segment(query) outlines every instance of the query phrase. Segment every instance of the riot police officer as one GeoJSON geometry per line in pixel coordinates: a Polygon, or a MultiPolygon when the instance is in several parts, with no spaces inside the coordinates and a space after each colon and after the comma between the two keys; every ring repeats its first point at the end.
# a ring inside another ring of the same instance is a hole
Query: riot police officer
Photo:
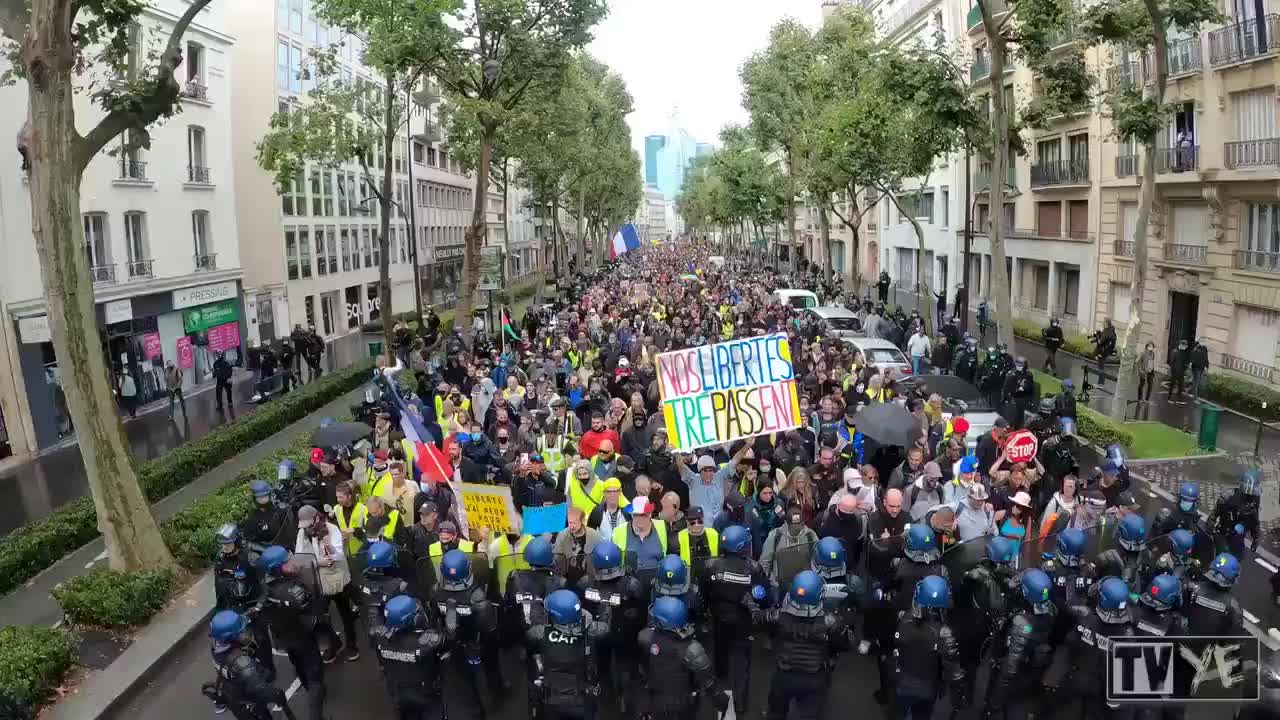
{"type": "Polygon", "coordinates": [[[382,625],[385,605],[393,597],[410,594],[410,588],[407,582],[395,575],[396,569],[396,549],[389,543],[381,541],[369,544],[366,567],[361,578],[359,592],[368,631],[372,633],[382,625]]]}
{"type": "Polygon", "coordinates": [[[477,715],[482,706],[479,682],[482,669],[492,694],[505,695],[511,685],[502,678],[498,664],[496,640],[497,628],[497,615],[487,597],[485,588],[474,579],[467,554],[456,548],[445,553],[441,560],[438,580],[432,598],[432,604],[442,619],[445,636],[451,647],[448,660],[442,668],[442,675],[450,681],[445,683],[445,701],[451,718],[464,708],[473,708],[477,715]]]}
{"type": "Polygon", "coordinates": [[[900,613],[895,634],[895,645],[893,653],[894,693],[888,716],[894,720],[928,720],[931,716],[935,702],[949,686],[955,709],[967,708],[969,700],[965,672],[960,662],[959,647],[952,629],[943,619],[943,613],[950,604],[950,590],[946,580],[935,574],[921,579],[915,586],[911,609],[900,613]]]}
{"type": "Polygon", "coordinates": [[[523,552],[523,558],[528,568],[514,570],[507,581],[504,610],[512,620],[507,627],[518,628],[521,636],[532,626],[546,623],[543,601],[553,592],[565,587],[566,579],[554,571],[554,555],[551,543],[541,536],[527,542],[523,552]]]}
{"type": "Polygon", "coordinates": [[[785,720],[789,715],[800,720],[818,720],[827,693],[837,653],[849,647],[849,631],[841,618],[824,612],[824,583],[815,571],[807,570],[796,575],[784,600],[773,631],[776,668],[770,687],[766,717],[770,720],[785,720]]]}
{"type": "MultiPolygon", "coordinates": [[[[1098,574],[1104,577],[1111,576],[1120,578],[1130,589],[1131,594],[1137,595],[1145,578],[1145,568],[1153,562],[1146,549],[1147,539],[1147,530],[1146,523],[1142,516],[1136,513],[1130,513],[1122,518],[1116,527],[1115,536],[1117,547],[1106,550],[1098,556],[1096,565],[1098,574]]],[[[1090,596],[1096,595],[1094,591],[1098,586],[1094,585],[1090,596]]]]}
{"type": "Polygon", "coordinates": [[[1002,356],[995,347],[987,347],[985,362],[981,364],[977,372],[977,384],[992,407],[1001,407],[1005,371],[1002,356]]]}
{"type": "Polygon", "coordinates": [[[729,700],[725,693],[717,691],[712,663],[703,645],[693,637],[693,629],[688,626],[686,608],[678,598],[666,596],[657,599],[651,608],[651,625],[640,632],[637,639],[646,698],[644,703],[654,718],[670,718],[674,720],[694,720],[700,699],[709,699],[721,714],[727,709],[729,700]]]}
{"type": "Polygon", "coordinates": [[[223,610],[216,613],[210,623],[210,635],[212,639],[212,654],[218,679],[203,686],[201,691],[218,706],[230,709],[237,720],[271,720],[270,704],[288,707],[284,692],[272,685],[271,672],[255,659],[254,640],[247,618],[232,610],[223,610]]]}
{"type": "Polygon", "coordinates": [[[1229,496],[1219,499],[1207,523],[1220,541],[1224,541],[1231,553],[1238,557],[1243,557],[1246,537],[1251,539],[1250,549],[1256,551],[1259,541],[1259,475],[1257,470],[1250,469],[1244,473],[1236,490],[1229,496]],[[1243,533],[1237,531],[1237,525],[1242,529],[1243,533]]]}
{"type": "Polygon", "coordinates": [[[1150,586],[1150,580],[1157,574],[1170,574],[1178,577],[1180,581],[1189,581],[1200,575],[1200,561],[1194,557],[1194,537],[1190,531],[1179,528],[1169,534],[1169,550],[1155,558],[1154,563],[1146,567],[1145,580],[1142,587],[1150,586]]]}
{"type": "Polygon", "coordinates": [[[1003,383],[1003,396],[1005,411],[1004,415],[1012,424],[1015,429],[1022,429],[1026,423],[1026,412],[1033,402],[1038,390],[1034,377],[1028,367],[1025,357],[1019,356],[1013,363],[1011,368],[1005,375],[1003,383]]]}
{"type": "Polygon", "coordinates": [[[963,339],[963,343],[957,350],[953,361],[955,374],[970,384],[974,384],[978,369],[979,352],[977,342],[970,334],[966,332],[963,339]]]}
{"type": "Polygon", "coordinates": [[[661,560],[653,581],[652,598],[655,602],[660,597],[676,597],[684,603],[688,620],[700,640],[707,641],[710,629],[708,624],[700,586],[691,581],[691,574],[688,567],[678,555],[667,555],[661,560]]]}
{"type": "Polygon", "coordinates": [[[1177,529],[1183,529],[1195,533],[1200,533],[1208,537],[1212,536],[1206,524],[1201,518],[1198,511],[1198,504],[1200,496],[1199,483],[1187,482],[1181,485],[1178,495],[1178,504],[1176,509],[1162,508],[1157,514],[1152,526],[1152,536],[1158,537],[1172,532],[1177,529]]]}
{"type": "MultiPolygon", "coordinates": [[[[1134,629],[1136,635],[1152,637],[1178,637],[1188,635],[1189,624],[1184,614],[1174,611],[1183,604],[1184,592],[1182,581],[1172,574],[1161,574],[1154,577],[1142,595],[1134,613],[1134,629]]],[[[1144,718],[1161,717],[1167,720],[1184,717],[1184,709],[1164,705],[1159,712],[1143,712],[1144,718]]],[[[1180,673],[1174,672],[1174,683],[1180,685],[1186,682],[1180,673]]],[[[1189,691],[1189,681],[1186,687],[1180,689],[1189,691]]],[[[1188,695],[1179,693],[1183,698],[1188,695]]]]}
{"type": "Polygon", "coordinates": [[[1224,553],[1217,555],[1205,571],[1202,579],[1192,582],[1187,593],[1187,605],[1184,611],[1189,624],[1189,634],[1193,636],[1223,636],[1238,633],[1243,626],[1242,608],[1232,595],[1231,591],[1238,579],[1241,571],[1239,560],[1233,555],[1224,553]]]}
{"type": "Polygon", "coordinates": [[[866,607],[866,586],[862,578],[849,570],[845,548],[838,538],[827,537],[820,540],[814,550],[812,568],[824,582],[823,604],[825,612],[839,618],[847,629],[852,630],[854,623],[854,613],[866,607]]]}
{"type": "Polygon", "coordinates": [[[1052,586],[1051,596],[1060,621],[1053,634],[1052,642],[1056,645],[1066,636],[1071,624],[1069,608],[1075,605],[1085,603],[1090,589],[1098,579],[1096,566],[1084,559],[1087,548],[1087,538],[1085,532],[1077,528],[1069,528],[1058,534],[1053,557],[1044,561],[1041,568],[1051,580],[1052,586]]]}
{"type": "Polygon", "coordinates": [[[1050,318],[1050,325],[1042,330],[1042,336],[1046,349],[1046,357],[1043,369],[1056,375],[1056,355],[1064,342],[1064,335],[1057,318],[1050,318]]]}
{"type": "Polygon", "coordinates": [[[382,669],[389,694],[397,709],[399,720],[426,720],[438,717],[441,706],[439,681],[440,656],[445,644],[444,635],[436,628],[430,626],[418,600],[408,595],[400,594],[387,599],[378,627],[371,633],[374,649],[382,669]]]}
{"type": "MultiPolygon", "coordinates": [[[[882,598],[899,615],[912,608],[915,587],[924,577],[937,576],[947,582],[948,576],[947,569],[941,563],[941,552],[938,539],[929,526],[922,524],[913,524],[906,533],[904,557],[894,558],[891,565],[890,577],[883,590],[882,598]]],[[[883,634],[892,631],[892,623],[885,623],[888,627],[879,628],[877,640],[880,656],[880,689],[875,692],[876,701],[882,704],[888,703],[890,682],[893,675],[891,654],[894,643],[883,634]]]]}
{"type": "Polygon", "coordinates": [[[262,587],[258,573],[249,561],[242,540],[241,532],[234,524],[224,523],[215,533],[220,549],[214,568],[215,610],[233,610],[246,616],[254,641],[253,650],[256,658],[268,672],[268,682],[275,679],[275,667],[270,634],[265,624],[257,615],[259,605],[262,599],[262,587]]]}
{"type": "Polygon", "coordinates": [[[634,640],[644,625],[648,606],[648,590],[639,579],[625,573],[621,550],[610,541],[601,541],[592,551],[591,572],[579,580],[579,590],[587,606],[599,621],[606,623],[609,629],[609,635],[599,643],[597,657],[600,678],[617,678],[613,685],[624,716],[631,701],[636,660],[634,640]]]}
{"type": "Polygon", "coordinates": [[[997,637],[1006,618],[1007,599],[1015,579],[1013,563],[1017,558],[1017,546],[1010,538],[996,536],[988,539],[985,546],[985,558],[963,575],[959,582],[955,599],[954,628],[959,648],[961,661],[971,690],[983,653],[986,638],[997,637]]]}
{"type": "Polygon", "coordinates": [[[1068,635],[1066,644],[1070,667],[1068,688],[1077,705],[1070,717],[1107,717],[1106,696],[1107,668],[1109,664],[1108,649],[1113,638],[1132,637],[1135,633],[1129,607],[1129,588],[1121,578],[1107,577],[1098,584],[1096,607],[1092,611],[1086,606],[1071,607],[1076,626],[1068,635]]]}
{"type": "Polygon", "coordinates": [[[722,678],[728,676],[736,717],[746,717],[753,638],[752,627],[762,619],[762,603],[766,601],[769,581],[759,563],[750,558],[751,538],[749,529],[734,524],[724,529],[720,541],[722,556],[709,559],[705,569],[705,594],[712,620],[713,651],[716,676],[722,678]]]}
{"type": "Polygon", "coordinates": [[[322,720],[326,692],[323,663],[317,642],[313,633],[319,609],[313,590],[296,579],[285,574],[286,564],[290,557],[289,551],[279,546],[272,546],[263,551],[261,561],[265,575],[265,595],[261,610],[261,615],[279,646],[284,649],[308,697],[310,720],[322,720]]]}
{"type": "Polygon", "coordinates": [[[531,664],[537,671],[530,693],[531,716],[548,720],[588,720],[595,717],[599,687],[594,654],[597,647],[609,635],[609,627],[583,611],[577,595],[570,589],[559,589],[548,595],[544,604],[545,614],[550,623],[534,625],[526,632],[526,642],[532,657],[531,664]]]}
{"type": "Polygon", "coordinates": [[[242,533],[247,542],[262,545],[270,545],[276,542],[288,518],[288,509],[274,503],[272,486],[265,481],[255,480],[250,486],[254,501],[254,506],[248,517],[241,524],[242,533]]]}
{"type": "Polygon", "coordinates": [[[1002,646],[995,654],[1000,658],[995,664],[987,698],[987,717],[1026,718],[1039,701],[1042,677],[1052,662],[1054,651],[1052,635],[1060,624],[1056,618],[1058,611],[1051,594],[1053,581],[1046,572],[1033,568],[1022,573],[1019,582],[1024,607],[1020,607],[1007,624],[1007,631],[999,641],[1002,646]]]}

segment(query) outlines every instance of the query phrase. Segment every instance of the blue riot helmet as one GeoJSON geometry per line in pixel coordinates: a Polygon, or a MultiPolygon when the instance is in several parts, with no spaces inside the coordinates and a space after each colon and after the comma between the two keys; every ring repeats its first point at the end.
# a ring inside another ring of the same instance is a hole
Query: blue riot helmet
{"type": "Polygon", "coordinates": [[[1140,598],[1142,603],[1160,612],[1168,611],[1180,604],[1182,593],[1182,583],[1177,577],[1171,574],[1165,573],[1156,576],[1140,598]]]}
{"type": "Polygon", "coordinates": [[[680,598],[669,596],[658,597],[651,607],[650,614],[655,625],[661,629],[674,632],[684,628],[687,622],[687,609],[685,603],[680,598]]]}
{"type": "Polygon", "coordinates": [[[464,590],[470,585],[471,577],[471,570],[470,561],[466,553],[457,549],[446,552],[442,559],[440,569],[443,587],[447,590],[464,590]]]}
{"type": "Polygon", "coordinates": [[[265,549],[260,556],[260,561],[264,569],[268,573],[277,573],[288,561],[290,557],[290,553],[285,547],[274,545],[265,549]]]}
{"type": "Polygon", "coordinates": [[[1106,457],[1114,462],[1118,468],[1122,468],[1126,466],[1126,459],[1125,450],[1123,446],[1117,443],[1114,443],[1108,446],[1106,453],[1106,457]]]}
{"type": "Polygon", "coordinates": [[[1246,533],[1246,527],[1241,523],[1237,523],[1232,528],[1235,534],[1243,537],[1246,533]]]}
{"type": "Polygon", "coordinates": [[[1068,567],[1077,567],[1082,564],[1087,545],[1087,539],[1083,530],[1076,528],[1069,528],[1058,534],[1055,556],[1057,561],[1068,567]]]}
{"type": "Polygon", "coordinates": [[[1194,550],[1195,541],[1192,533],[1184,529],[1179,528],[1171,532],[1169,536],[1171,545],[1170,551],[1179,562],[1185,562],[1189,560],[1194,550]]]}
{"type": "Polygon", "coordinates": [[[603,581],[611,580],[622,576],[625,572],[621,550],[613,542],[603,541],[596,545],[592,552],[591,565],[596,579],[603,581]]]}
{"type": "Polygon", "coordinates": [[[738,554],[750,549],[750,545],[751,541],[750,532],[747,528],[740,525],[733,525],[726,528],[720,537],[720,545],[726,555],[738,554]]]}
{"type": "Polygon", "coordinates": [[[1129,596],[1129,588],[1123,580],[1117,577],[1112,576],[1104,579],[1099,585],[1096,609],[1097,616],[1104,622],[1110,624],[1116,624],[1128,621],[1130,617],[1128,609],[1129,596]]]}
{"type": "Polygon", "coordinates": [[[815,548],[813,563],[813,568],[823,579],[839,578],[843,579],[847,572],[846,565],[847,560],[845,548],[838,538],[832,537],[827,537],[820,540],[815,548]]]}
{"type": "Polygon", "coordinates": [[[283,480],[290,479],[293,475],[295,466],[293,461],[289,459],[286,459],[279,462],[277,466],[277,480],[283,480]]]}
{"type": "Polygon", "coordinates": [[[396,550],[391,544],[383,541],[379,541],[371,544],[368,550],[368,555],[367,568],[372,569],[386,569],[396,567],[396,550]]]}
{"type": "Polygon", "coordinates": [[[1068,378],[1063,380],[1061,384],[1063,391],[1068,392],[1073,391],[1074,387],[1074,383],[1072,379],[1068,378]]]}
{"type": "Polygon", "coordinates": [[[950,590],[946,580],[936,575],[930,575],[919,581],[915,587],[912,610],[914,617],[921,618],[926,612],[939,613],[947,608],[950,603],[950,590]]]}
{"type": "Polygon", "coordinates": [[[925,524],[912,524],[907,532],[905,546],[905,555],[910,559],[916,562],[923,563],[935,562],[941,557],[941,553],[936,536],[932,529],[925,524]]]}
{"type": "Polygon", "coordinates": [[[1058,427],[1059,433],[1065,436],[1075,436],[1077,431],[1077,426],[1074,418],[1070,417],[1061,417],[1058,421],[1058,427]]]}
{"type": "Polygon", "coordinates": [[[1178,500],[1179,509],[1183,512],[1194,512],[1200,495],[1200,491],[1198,483],[1192,482],[1183,483],[1179,491],[1178,500]]]}
{"type": "Polygon", "coordinates": [[[1011,539],[1000,536],[993,536],[987,540],[985,548],[987,559],[997,565],[1010,565],[1017,557],[1017,546],[1011,539]]]}
{"type": "Polygon", "coordinates": [[[267,482],[260,480],[256,480],[252,482],[250,487],[252,494],[255,499],[270,498],[272,494],[272,487],[267,482]]]}
{"type": "Polygon", "coordinates": [[[225,523],[219,527],[215,533],[216,539],[219,544],[224,546],[233,545],[239,545],[242,539],[242,535],[238,527],[232,523],[225,523]]]}
{"type": "Polygon", "coordinates": [[[689,578],[688,569],[679,555],[667,555],[660,561],[655,581],[656,592],[665,595],[682,595],[689,590],[689,578]]]}
{"type": "Polygon", "coordinates": [[[421,609],[417,600],[410,595],[398,595],[389,599],[384,607],[384,618],[388,627],[400,630],[412,629],[417,623],[421,609]]]}
{"type": "Polygon", "coordinates": [[[1021,588],[1024,598],[1036,614],[1044,614],[1049,612],[1049,607],[1052,603],[1050,596],[1052,581],[1046,573],[1038,568],[1032,568],[1023,572],[1021,578],[1021,588]]]}
{"type": "Polygon", "coordinates": [[[1240,482],[1240,489],[1242,493],[1249,495],[1258,495],[1261,478],[1258,469],[1251,469],[1246,471],[1241,475],[1240,482]]]}
{"type": "Polygon", "coordinates": [[[560,589],[551,593],[544,602],[545,609],[552,623],[558,626],[570,627],[579,625],[582,620],[582,611],[580,602],[577,595],[572,590],[560,589]]]}
{"type": "Polygon", "coordinates": [[[1239,560],[1234,556],[1228,553],[1222,553],[1216,556],[1204,574],[1207,579],[1225,589],[1232,588],[1238,579],[1241,571],[1239,560]]]}
{"type": "Polygon", "coordinates": [[[783,607],[783,611],[798,617],[815,617],[821,614],[823,609],[824,582],[818,574],[810,570],[805,570],[796,575],[791,584],[783,607]]]}
{"type": "Polygon", "coordinates": [[[549,568],[553,565],[554,555],[550,542],[541,537],[536,537],[528,542],[523,552],[523,559],[532,568],[544,569],[549,568]]]}
{"type": "Polygon", "coordinates": [[[242,635],[248,627],[248,620],[241,614],[231,610],[224,610],[215,614],[210,623],[210,636],[217,643],[226,645],[234,641],[242,635]]]}
{"type": "Polygon", "coordinates": [[[960,473],[970,473],[978,471],[979,464],[976,456],[967,455],[960,460],[960,473]]]}
{"type": "Polygon", "coordinates": [[[1116,530],[1116,541],[1123,548],[1131,552],[1138,552],[1145,548],[1147,537],[1147,526],[1143,517],[1135,513],[1129,513],[1122,518],[1116,530]]]}

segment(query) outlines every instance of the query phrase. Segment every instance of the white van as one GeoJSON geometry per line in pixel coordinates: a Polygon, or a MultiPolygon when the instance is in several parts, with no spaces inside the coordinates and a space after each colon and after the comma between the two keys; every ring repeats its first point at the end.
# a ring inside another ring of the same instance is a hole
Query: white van
{"type": "Polygon", "coordinates": [[[800,289],[778,289],[773,292],[773,296],[777,299],[779,303],[799,309],[813,308],[819,305],[817,296],[812,292],[800,289]]]}

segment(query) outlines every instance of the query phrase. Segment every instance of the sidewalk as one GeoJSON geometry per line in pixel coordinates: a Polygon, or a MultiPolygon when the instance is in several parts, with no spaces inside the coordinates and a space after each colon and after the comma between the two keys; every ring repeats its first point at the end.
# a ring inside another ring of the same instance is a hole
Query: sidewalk
{"type": "MultiPolygon", "coordinates": [[[[71,437],[63,444],[55,446],[26,461],[0,471],[0,496],[10,501],[0,505],[0,535],[6,534],[34,518],[45,517],[56,508],[87,495],[89,491],[78,443],[71,437]]],[[[208,385],[186,396],[187,417],[176,405],[174,420],[168,418],[168,399],[154,402],[140,408],[137,418],[124,417],[123,424],[130,451],[139,459],[156,458],[192,440],[203,437],[215,429],[257,408],[249,402],[257,374],[238,370],[232,381],[233,406],[227,413],[216,410],[214,386],[208,385]]]]}
{"type": "MultiPolygon", "coordinates": [[[[361,398],[364,390],[362,386],[337,398],[318,410],[277,432],[256,445],[223,463],[181,490],[153,505],[153,511],[157,521],[162,522],[188,506],[194,499],[208,494],[232,481],[241,472],[288,445],[302,433],[318,426],[320,419],[327,416],[340,416],[361,398]]],[[[21,588],[0,598],[0,614],[5,624],[22,625],[51,625],[59,622],[62,616],[61,609],[50,599],[50,593],[58,584],[83,573],[105,558],[105,546],[99,538],[69,555],[34,578],[21,588]]]]}

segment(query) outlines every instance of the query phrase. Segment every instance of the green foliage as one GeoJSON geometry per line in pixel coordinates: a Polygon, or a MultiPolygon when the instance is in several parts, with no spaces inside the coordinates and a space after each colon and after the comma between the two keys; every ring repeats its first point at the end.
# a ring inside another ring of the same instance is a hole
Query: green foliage
{"type": "MultiPolygon", "coordinates": [[[[1102,414],[1079,403],[1077,407],[1076,425],[1078,434],[1093,444],[1105,447],[1114,443],[1119,443],[1131,449],[1135,442],[1134,434],[1129,428],[1114,421],[1102,414]]],[[[1061,381],[1054,377],[1040,371],[1032,369],[1041,395],[1059,394],[1062,388],[1061,381]]]]}
{"type": "MultiPolygon", "coordinates": [[[[1061,350],[1086,358],[1091,358],[1094,354],[1094,344],[1088,340],[1087,336],[1077,333],[1064,333],[1064,342],[1061,350]]],[[[1015,336],[1024,339],[1043,344],[1042,326],[1034,322],[1015,318],[1012,322],[1015,336]]]]}
{"type": "MultiPolygon", "coordinates": [[[[360,385],[368,378],[368,364],[362,364],[324,377],[268,404],[235,422],[216,429],[208,435],[143,464],[138,469],[139,481],[149,500],[154,502],[189,484],[211,469],[360,385]]],[[[90,498],[82,498],[56,510],[48,516],[30,522],[0,539],[0,592],[10,591],[98,536],[96,512],[90,498]]]]}
{"type": "Polygon", "coordinates": [[[1259,417],[1267,421],[1274,421],[1280,406],[1280,394],[1273,387],[1246,380],[1237,376],[1221,373],[1209,373],[1205,377],[1202,393],[1203,397],[1250,416],[1259,417]],[[1261,405],[1265,402],[1268,407],[1264,410],[1261,405]]]}
{"type": "Polygon", "coordinates": [[[52,593],[67,618],[75,624],[114,628],[133,626],[143,623],[164,606],[169,596],[174,579],[173,570],[166,568],[127,573],[104,569],[96,569],[60,584],[52,593]]]}
{"type": "Polygon", "coordinates": [[[63,628],[13,626],[0,627],[0,688],[16,700],[31,705],[39,704],[49,697],[75,663],[77,644],[75,636],[63,628]]]}

